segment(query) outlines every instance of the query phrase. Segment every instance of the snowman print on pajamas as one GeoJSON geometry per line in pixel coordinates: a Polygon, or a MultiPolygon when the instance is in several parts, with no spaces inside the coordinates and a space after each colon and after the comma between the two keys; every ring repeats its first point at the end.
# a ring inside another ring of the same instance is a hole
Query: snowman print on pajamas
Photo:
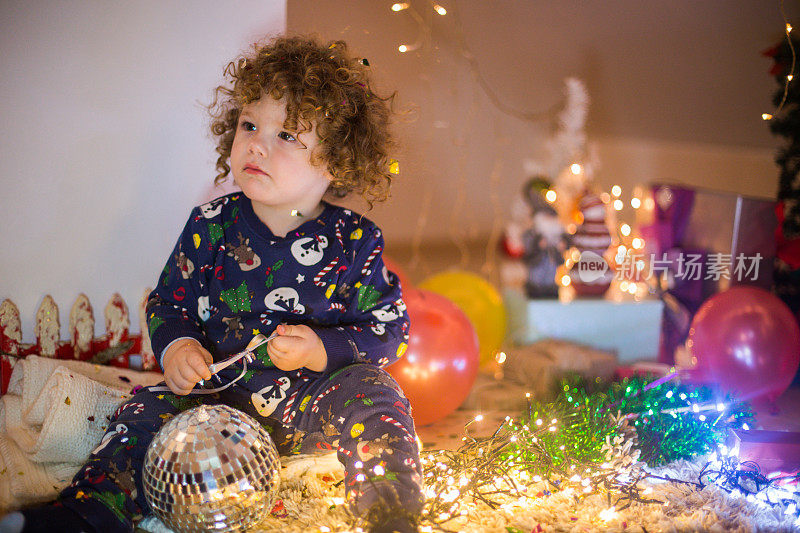
{"type": "Polygon", "coordinates": [[[375,336],[383,340],[387,333],[386,329],[385,324],[378,322],[379,323],[374,323],[370,325],[370,329],[375,336]]]}
{"type": "Polygon", "coordinates": [[[310,266],[319,262],[322,258],[324,254],[323,250],[329,245],[326,236],[320,235],[315,237],[307,237],[299,239],[292,243],[291,248],[291,253],[297,262],[305,266],[310,266]]]}
{"type": "Polygon", "coordinates": [[[388,322],[393,321],[401,317],[406,308],[405,304],[402,300],[398,300],[393,303],[387,304],[378,309],[373,310],[372,313],[380,322],[388,322]]]}
{"type": "Polygon", "coordinates": [[[272,290],[265,298],[265,304],[268,310],[289,312],[295,314],[302,314],[306,312],[306,307],[299,302],[300,297],[298,293],[295,289],[288,287],[282,287],[272,290]]]}
{"type": "Polygon", "coordinates": [[[106,447],[115,436],[127,434],[129,428],[124,424],[116,424],[115,428],[106,432],[103,437],[100,443],[91,453],[92,455],[96,455],[106,447]]]}
{"type": "Polygon", "coordinates": [[[200,206],[201,212],[206,219],[214,218],[221,213],[222,208],[230,199],[226,197],[221,197],[200,206]]]}
{"type": "Polygon", "coordinates": [[[211,308],[208,295],[202,296],[197,299],[198,307],[197,312],[200,319],[204,322],[208,321],[211,315],[211,308]]]}
{"type": "Polygon", "coordinates": [[[290,386],[290,379],[284,375],[272,381],[273,383],[261,389],[257,392],[251,394],[251,400],[257,412],[263,417],[267,417],[273,413],[282,400],[286,399],[286,392],[290,386]]]}

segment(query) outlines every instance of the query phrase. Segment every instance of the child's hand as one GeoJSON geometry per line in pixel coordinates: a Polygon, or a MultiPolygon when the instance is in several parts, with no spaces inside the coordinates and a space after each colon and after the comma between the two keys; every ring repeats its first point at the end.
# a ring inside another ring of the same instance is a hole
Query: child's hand
{"type": "Polygon", "coordinates": [[[271,360],[276,367],[282,370],[287,371],[305,367],[312,371],[323,372],[327,366],[327,354],[321,339],[310,327],[303,325],[286,325],[280,324],[275,331],[279,336],[272,339],[268,344],[267,350],[271,360]]]}
{"type": "Polygon", "coordinates": [[[213,361],[212,355],[195,339],[185,339],[175,343],[166,350],[163,360],[165,383],[176,395],[187,395],[199,380],[211,378],[211,373],[208,367],[213,361]]]}

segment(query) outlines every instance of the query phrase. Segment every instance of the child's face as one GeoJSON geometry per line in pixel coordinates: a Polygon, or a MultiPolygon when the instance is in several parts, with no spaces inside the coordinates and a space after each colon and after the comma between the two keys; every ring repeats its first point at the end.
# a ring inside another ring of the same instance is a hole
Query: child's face
{"type": "Polygon", "coordinates": [[[252,202],[265,208],[290,211],[294,209],[308,212],[317,207],[330,182],[330,176],[324,166],[311,165],[311,153],[318,143],[314,129],[299,135],[282,127],[286,117],[284,101],[265,96],[243,107],[239,120],[231,151],[231,171],[235,182],[252,202]]]}

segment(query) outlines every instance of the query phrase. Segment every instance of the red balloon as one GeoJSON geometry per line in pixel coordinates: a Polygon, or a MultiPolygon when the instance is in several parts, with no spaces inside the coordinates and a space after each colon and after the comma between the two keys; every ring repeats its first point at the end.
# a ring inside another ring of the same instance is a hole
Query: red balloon
{"type": "Polygon", "coordinates": [[[416,289],[405,292],[404,297],[411,323],[407,350],[403,358],[386,369],[400,385],[411,403],[415,425],[422,426],[437,421],[456,409],[468,395],[477,376],[479,363],[478,338],[467,316],[452,302],[443,296],[425,290],[416,289]]]}
{"type": "Polygon", "coordinates": [[[698,373],[718,385],[724,390],[735,393],[739,399],[749,400],[761,398],[773,401],[785,391],[792,381],[800,363],[800,328],[787,305],[771,293],[755,287],[738,286],[715,295],[704,302],[692,320],[686,347],[696,360],[698,373]]]}
{"type": "Polygon", "coordinates": [[[385,267],[390,271],[397,275],[399,279],[401,287],[405,290],[408,290],[412,288],[412,285],[408,276],[404,269],[400,267],[400,265],[390,257],[385,254],[384,253],[382,257],[385,267]]]}

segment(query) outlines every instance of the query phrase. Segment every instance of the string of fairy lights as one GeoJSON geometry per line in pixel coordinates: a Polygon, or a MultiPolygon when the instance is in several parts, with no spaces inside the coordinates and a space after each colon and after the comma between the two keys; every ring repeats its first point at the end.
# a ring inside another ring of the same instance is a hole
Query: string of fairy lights
{"type": "Polygon", "coordinates": [[[787,17],[784,7],[784,0],[780,0],[780,11],[783,18],[784,26],[784,32],[787,43],[791,53],[792,60],[790,70],[784,81],[784,88],[780,102],[776,109],[773,113],[762,113],[762,120],[769,121],[776,115],[780,113],[787,99],[790,83],[793,79],[796,63],[796,52],[792,42],[791,35],[793,28],[787,17]]]}
{"type": "MultiPolygon", "coordinates": [[[[554,105],[547,109],[539,111],[524,111],[513,108],[504,102],[497,94],[483,75],[475,56],[471,51],[466,41],[459,17],[455,14],[452,18],[457,37],[457,42],[459,53],[467,62],[473,77],[491,102],[497,109],[506,114],[527,121],[539,121],[552,119],[559,104],[554,105]]],[[[419,31],[417,38],[413,43],[400,43],[397,48],[400,53],[406,53],[418,50],[430,44],[432,28],[431,23],[412,6],[410,2],[398,2],[391,5],[391,10],[397,13],[401,12],[408,13],[418,25],[419,31]]],[[[427,0],[426,5],[431,9],[426,9],[425,13],[444,16],[449,13],[444,6],[431,0],[427,0]]]]}
{"type": "MultiPolygon", "coordinates": [[[[506,104],[483,75],[475,55],[471,52],[457,13],[452,13],[450,17],[456,38],[454,42],[460,55],[464,60],[473,78],[494,107],[507,115],[526,121],[539,121],[552,119],[561,103],[557,102],[547,109],[540,111],[529,111],[516,109],[506,104]]],[[[391,5],[391,10],[396,13],[406,13],[413,19],[418,28],[417,38],[412,42],[402,42],[396,48],[401,55],[431,47],[434,17],[450,15],[446,7],[431,0],[424,2],[426,8],[420,12],[409,2],[397,2],[391,5]]],[[[498,187],[492,186],[488,190],[495,215],[485,249],[484,262],[480,269],[490,279],[494,273],[496,248],[501,237],[504,214],[498,192],[498,187]]],[[[466,234],[460,217],[461,208],[464,204],[466,187],[456,187],[457,193],[451,205],[451,230],[448,235],[460,254],[459,266],[464,267],[469,263],[470,251],[466,241],[466,234]]],[[[418,218],[412,240],[412,259],[409,266],[412,270],[420,266],[422,255],[419,244],[424,233],[427,216],[422,216],[418,218]]],[[[497,159],[490,177],[490,182],[499,184],[500,177],[497,159]]],[[[476,104],[474,100],[467,115],[467,120],[471,120],[475,115],[476,104]]],[[[464,182],[467,176],[466,172],[457,172],[464,182]]],[[[462,163],[466,163],[466,154],[462,159],[462,163]]]]}
{"type": "MultiPolygon", "coordinates": [[[[728,446],[727,438],[731,430],[749,430],[754,421],[750,405],[705,387],[696,387],[677,381],[678,373],[674,371],[661,378],[635,376],[609,385],[572,378],[564,380],[551,401],[543,403],[526,394],[528,408],[518,417],[507,416],[488,437],[471,436],[471,425],[484,420],[480,414],[465,425],[461,446],[455,450],[433,450],[421,452],[425,503],[420,531],[455,531],[481,513],[494,513],[513,518],[516,514],[567,501],[575,510],[585,501],[593,504],[575,511],[577,526],[591,526],[601,529],[624,516],[626,509],[635,506],[660,506],[663,510],[671,504],[665,484],[699,492],[711,485],[750,504],[767,508],[800,527],[800,474],[763,473],[754,462],[739,462],[737,448],[728,446]],[[678,476],[661,467],[680,459],[694,459],[704,456],[705,462],[695,477],[678,476]]],[[[380,481],[386,471],[379,465],[362,475],[361,480],[380,481]]]]}

